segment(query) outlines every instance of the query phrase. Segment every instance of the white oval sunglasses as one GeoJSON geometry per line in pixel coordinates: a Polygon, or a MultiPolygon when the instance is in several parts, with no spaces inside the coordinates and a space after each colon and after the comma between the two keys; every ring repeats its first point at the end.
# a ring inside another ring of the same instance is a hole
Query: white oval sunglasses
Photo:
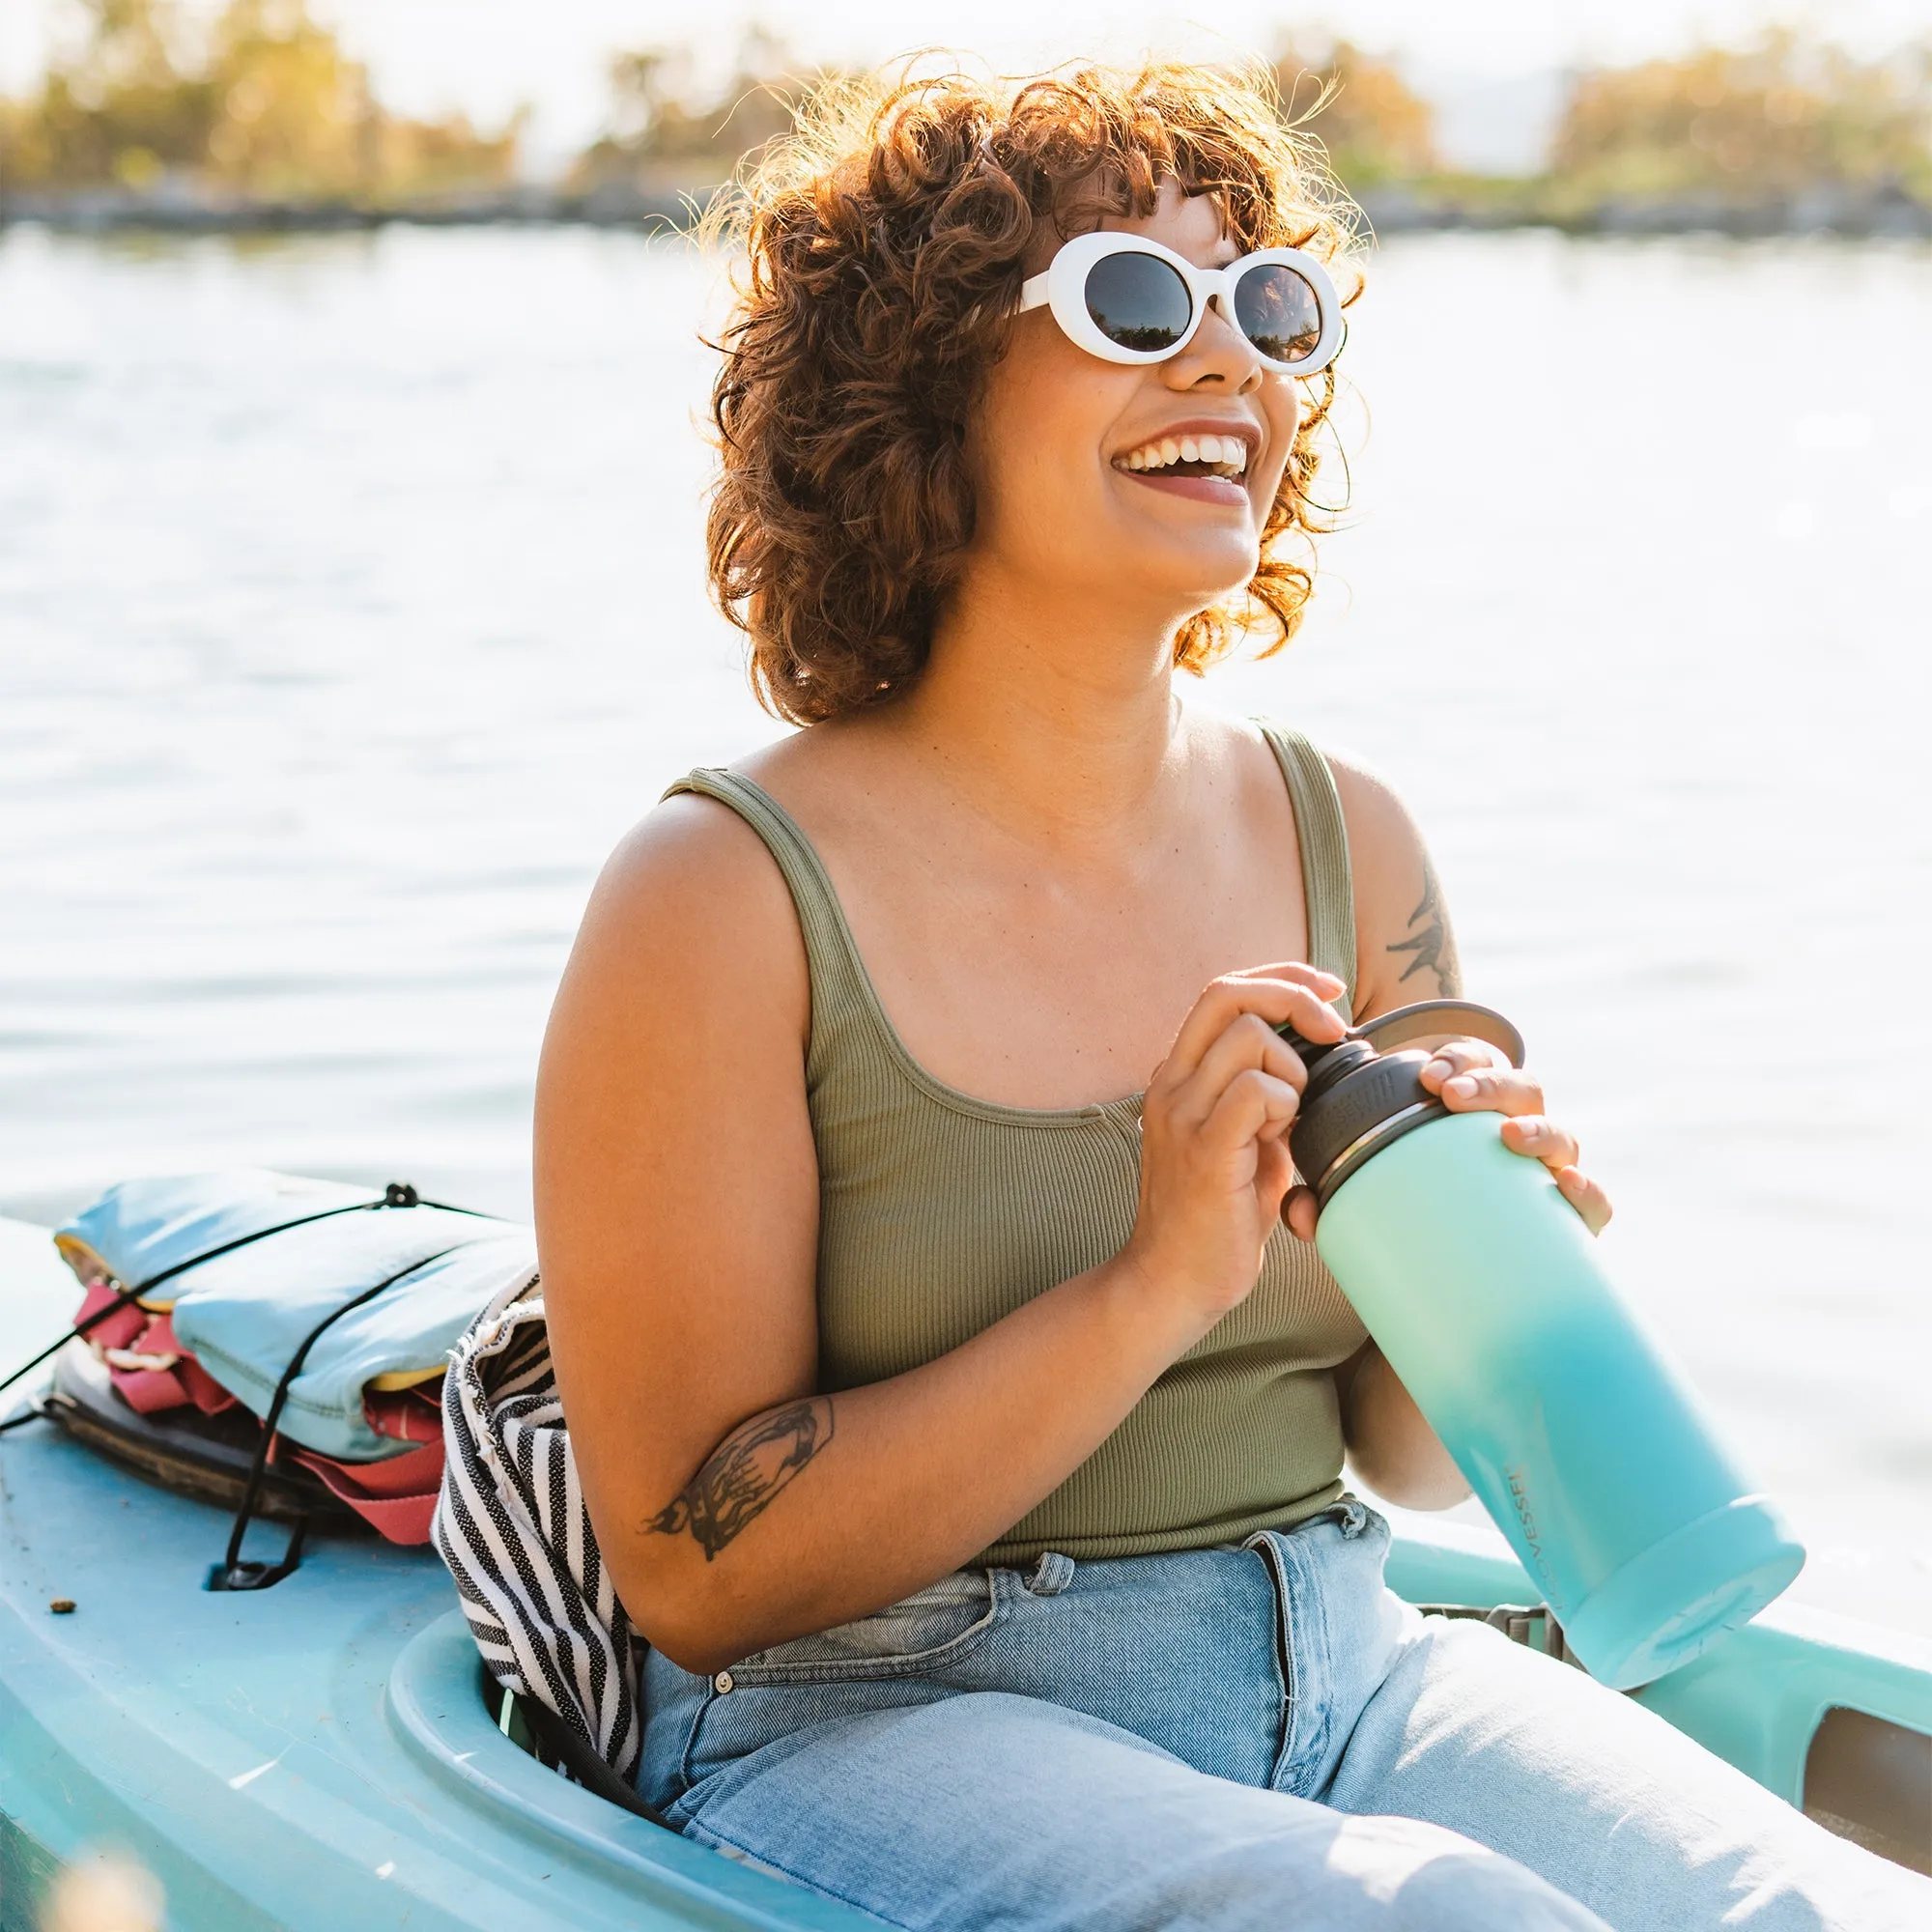
{"type": "Polygon", "coordinates": [[[1024,283],[1016,314],[1046,305],[1069,340],[1101,359],[1122,364],[1151,364],[1177,355],[1194,337],[1211,302],[1248,341],[1268,368],[1299,377],[1317,375],[1341,348],[1346,330],[1339,298],[1323,264],[1304,251],[1285,247],[1257,250],[1221,269],[1202,270],[1156,242],[1125,233],[1094,231],[1073,237],[1062,245],[1046,270],[1024,283]]]}

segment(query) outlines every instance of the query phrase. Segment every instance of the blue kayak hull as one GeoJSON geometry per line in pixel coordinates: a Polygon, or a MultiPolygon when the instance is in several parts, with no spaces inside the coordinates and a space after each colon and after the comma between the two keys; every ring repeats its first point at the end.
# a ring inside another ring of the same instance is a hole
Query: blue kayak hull
{"type": "MultiPolygon", "coordinates": [[[[493,1723],[451,1584],[433,1554],[349,1536],[314,1539],[297,1574],[260,1594],[213,1594],[201,1586],[228,1533],[223,1512],[154,1487],[39,1421],[0,1438],[0,1932],[31,1932],[38,1899],[60,1863],[106,1844],[132,1854],[162,1881],[175,1932],[358,1927],[457,1932],[457,1928],[857,1927],[876,1922],[681,1839],[569,1783],[522,1750],[493,1723]]],[[[1807,1755],[1822,1716],[1835,1707],[1869,1713],[1909,1734],[1932,1733],[1932,1644],[1813,1613],[1778,1608],[1640,1695],[1668,1718],[1788,1799],[1804,1800],[1807,1755]]],[[[1494,1538],[1454,1527],[1399,1541],[1389,1579],[1413,1602],[1534,1602],[1527,1579],[1494,1538]]],[[[264,1525],[256,1554],[279,1552],[282,1531],[264,1525]]],[[[41,1287],[68,1312],[72,1290],[47,1278],[41,1287]]],[[[11,1350],[34,1325],[4,1321],[11,1350]]]]}

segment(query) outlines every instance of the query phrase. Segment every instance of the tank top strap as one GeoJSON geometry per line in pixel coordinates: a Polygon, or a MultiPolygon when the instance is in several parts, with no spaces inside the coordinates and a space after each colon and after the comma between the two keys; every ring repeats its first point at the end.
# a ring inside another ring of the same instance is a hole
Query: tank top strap
{"type": "Polygon", "coordinates": [[[1357,963],[1352,873],[1346,824],[1338,791],[1326,759],[1305,735],[1264,719],[1256,721],[1282,769],[1296,825],[1309,940],[1310,963],[1344,980],[1347,986],[1345,1015],[1352,1020],[1355,1009],[1357,963]]]}
{"type": "Polygon", "coordinates": [[[817,1063],[829,1047],[831,1034],[839,1024],[856,1020],[863,1026],[876,1014],[869,984],[829,873],[802,829],[781,805],[752,780],[725,769],[696,768],[667,789],[664,799],[686,793],[707,797],[735,811],[765,844],[787,883],[806,948],[811,1000],[811,1063],[817,1063]]]}

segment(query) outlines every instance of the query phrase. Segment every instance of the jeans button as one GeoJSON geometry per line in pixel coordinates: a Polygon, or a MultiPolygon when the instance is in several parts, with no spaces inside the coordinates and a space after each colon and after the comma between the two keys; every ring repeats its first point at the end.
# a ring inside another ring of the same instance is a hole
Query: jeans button
{"type": "Polygon", "coordinates": [[[714,1690],[721,1694],[729,1693],[734,1688],[734,1680],[729,1670],[720,1670],[713,1679],[714,1690]]]}

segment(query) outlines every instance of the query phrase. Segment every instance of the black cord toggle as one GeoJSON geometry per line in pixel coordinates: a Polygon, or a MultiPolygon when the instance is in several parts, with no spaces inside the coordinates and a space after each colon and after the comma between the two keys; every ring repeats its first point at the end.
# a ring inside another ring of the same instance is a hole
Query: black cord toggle
{"type": "Polygon", "coordinates": [[[422,1204],[417,1191],[411,1182],[391,1180],[385,1187],[383,1206],[393,1208],[412,1208],[422,1204]]]}
{"type": "Polygon", "coordinates": [[[208,1590],[221,1592],[252,1591],[273,1586],[298,1568],[308,1525],[307,1518],[298,1518],[283,1557],[274,1563],[233,1556],[212,1567],[206,1584],[208,1590]]]}

